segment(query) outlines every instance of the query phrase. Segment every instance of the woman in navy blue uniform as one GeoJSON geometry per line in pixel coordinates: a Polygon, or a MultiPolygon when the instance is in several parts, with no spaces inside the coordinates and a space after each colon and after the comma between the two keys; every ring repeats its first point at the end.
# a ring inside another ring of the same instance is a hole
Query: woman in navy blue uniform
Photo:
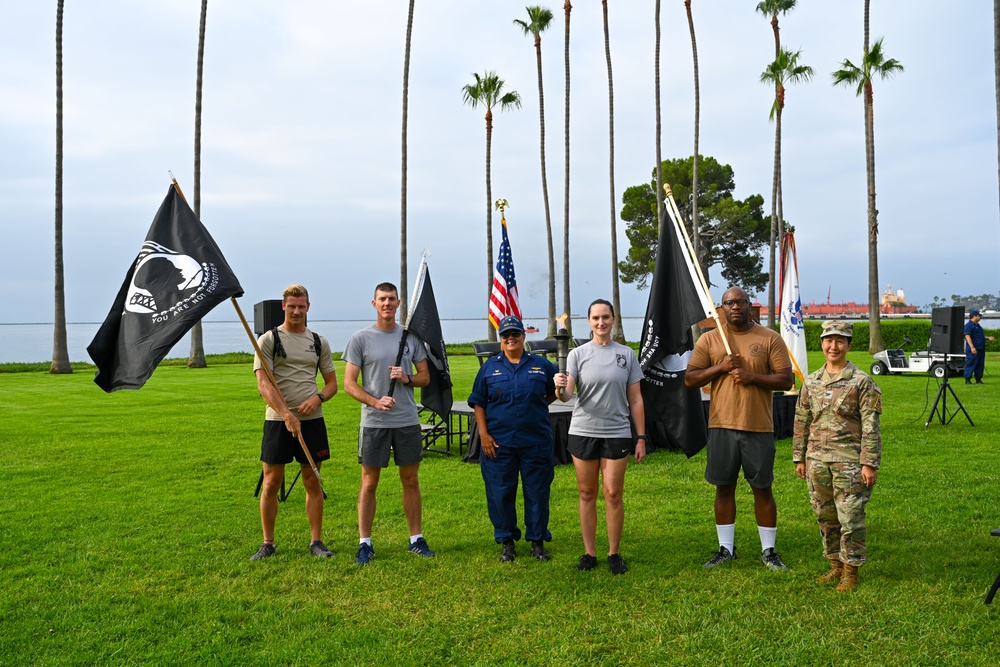
{"type": "Polygon", "coordinates": [[[483,363],[476,378],[468,403],[474,410],[482,451],[480,461],[490,519],[493,524],[495,542],[502,545],[501,562],[512,562],[516,556],[515,542],[521,538],[516,507],[517,485],[520,477],[524,500],[524,536],[531,544],[531,556],[540,561],[550,560],[544,544],[552,538],[548,528],[550,487],[554,476],[553,435],[547,406],[555,400],[554,377],[557,371],[554,364],[525,350],[524,325],[517,316],[507,316],[500,321],[501,352],[483,363]]]}

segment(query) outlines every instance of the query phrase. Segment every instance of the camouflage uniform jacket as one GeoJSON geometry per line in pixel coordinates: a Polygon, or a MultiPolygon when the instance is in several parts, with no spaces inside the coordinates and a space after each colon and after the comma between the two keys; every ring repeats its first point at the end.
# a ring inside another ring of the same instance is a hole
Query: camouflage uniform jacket
{"type": "Polygon", "coordinates": [[[880,415],[881,411],[881,392],[874,380],[848,361],[846,367],[828,382],[824,383],[825,365],[807,377],[801,389],[796,408],[793,439],[793,462],[804,462],[806,458],[823,462],[858,462],[876,469],[880,468],[881,448],[880,415]]]}

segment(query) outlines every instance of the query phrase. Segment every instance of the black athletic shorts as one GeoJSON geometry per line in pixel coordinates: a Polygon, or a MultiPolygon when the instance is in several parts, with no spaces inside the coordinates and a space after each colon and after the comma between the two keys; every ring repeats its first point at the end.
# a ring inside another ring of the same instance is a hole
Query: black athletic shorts
{"type": "MultiPolygon", "coordinates": [[[[286,427],[284,421],[265,420],[262,440],[260,461],[273,465],[286,464],[296,460],[305,467],[309,464],[299,441],[286,427]]],[[[327,460],[330,456],[327,432],[324,419],[319,418],[300,421],[302,435],[315,462],[327,460]]]]}
{"type": "Polygon", "coordinates": [[[634,449],[631,437],[624,438],[620,437],[614,438],[591,437],[570,434],[568,438],[567,449],[575,458],[583,460],[614,459],[623,459],[632,454],[634,449]]]}

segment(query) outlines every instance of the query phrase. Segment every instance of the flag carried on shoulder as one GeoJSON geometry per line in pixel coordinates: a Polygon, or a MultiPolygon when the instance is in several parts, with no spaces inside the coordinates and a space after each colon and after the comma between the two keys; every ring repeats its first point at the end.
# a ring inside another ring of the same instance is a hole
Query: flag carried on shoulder
{"type": "Polygon", "coordinates": [[[194,325],[219,303],[231,297],[242,296],[243,290],[217,245],[172,184],[154,219],[139,253],[128,269],[125,279],[110,311],[87,350],[97,367],[95,383],[108,393],[121,389],[138,389],[143,386],[165,355],[194,325]]]}
{"type": "Polygon", "coordinates": [[[415,335],[426,348],[431,383],[421,389],[421,404],[434,412],[443,420],[448,420],[453,405],[452,388],[449,365],[440,320],[427,265],[425,257],[421,262],[416,283],[411,299],[408,317],[405,329],[415,335]]]}
{"type": "Polygon", "coordinates": [[[779,312],[780,334],[788,349],[793,365],[793,370],[799,381],[803,382],[808,373],[807,349],[806,345],[797,266],[797,255],[793,232],[785,232],[781,245],[781,279],[779,312]]]}
{"type": "Polygon", "coordinates": [[[663,221],[660,230],[656,260],[642,332],[639,360],[644,374],[641,387],[645,408],[647,433],[654,448],[679,449],[690,458],[707,445],[707,430],[700,389],[686,387],[684,377],[694,343],[691,326],[714,313],[714,306],[698,285],[700,281],[679,225],[669,205],[665,205],[663,221]]]}
{"type": "Polygon", "coordinates": [[[502,241],[499,249],[488,314],[489,319],[495,329],[499,328],[499,323],[505,316],[512,315],[522,318],[511,250],[507,230],[506,222],[502,218],[502,241]]]}

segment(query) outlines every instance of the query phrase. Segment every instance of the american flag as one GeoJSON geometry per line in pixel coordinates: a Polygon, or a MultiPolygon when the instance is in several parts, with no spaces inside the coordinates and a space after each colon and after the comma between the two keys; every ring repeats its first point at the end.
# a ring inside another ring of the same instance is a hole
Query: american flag
{"type": "Polygon", "coordinates": [[[502,240],[499,250],[489,307],[489,319],[494,328],[498,328],[500,320],[507,315],[513,315],[522,318],[512,257],[505,220],[502,220],[502,240]]]}

